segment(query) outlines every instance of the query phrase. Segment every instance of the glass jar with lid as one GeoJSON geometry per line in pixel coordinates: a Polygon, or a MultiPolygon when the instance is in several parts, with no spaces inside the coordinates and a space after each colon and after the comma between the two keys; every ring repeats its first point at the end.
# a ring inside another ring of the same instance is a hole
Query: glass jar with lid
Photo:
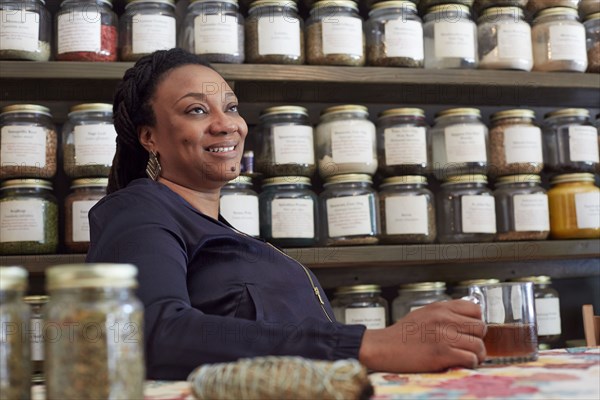
{"type": "Polygon", "coordinates": [[[313,130],[308,117],[308,110],[302,106],[276,106],[265,109],[260,112],[259,123],[255,131],[260,138],[260,150],[257,155],[256,169],[266,177],[281,176],[301,176],[312,177],[316,169],[313,130]]]}
{"type": "Polygon", "coordinates": [[[356,2],[348,0],[321,0],[313,4],[310,10],[310,15],[306,22],[306,56],[308,64],[321,65],[334,65],[361,66],[365,64],[365,44],[362,19],[358,12],[358,6],[356,2]]]}
{"type": "Polygon", "coordinates": [[[388,316],[388,303],[381,295],[381,289],[379,285],[366,284],[362,285],[346,286],[337,288],[331,303],[337,321],[346,324],[358,324],[365,325],[367,329],[382,329],[387,326],[388,316]]]}
{"type": "MultiPolygon", "coordinates": [[[[578,3],[577,7],[581,18],[583,18],[588,15],[590,15],[596,13],[600,13],[600,2],[597,1],[599,0],[580,0],[578,3]]],[[[576,0],[571,0],[574,1],[578,1],[576,0]]],[[[568,0],[563,0],[566,1],[568,0]]]]}
{"type": "Polygon", "coordinates": [[[311,189],[311,182],[309,178],[300,176],[282,176],[263,180],[262,189],[259,198],[260,229],[262,238],[278,246],[285,247],[298,247],[315,245],[319,242],[318,227],[318,199],[316,195],[311,189]]]}
{"type": "Polygon", "coordinates": [[[322,242],[326,245],[358,245],[377,244],[380,230],[379,202],[377,192],[373,189],[371,176],[364,174],[345,174],[329,177],[324,184],[324,190],[319,194],[322,242]]]}
{"type": "Polygon", "coordinates": [[[417,13],[416,5],[409,1],[393,1],[376,2],[372,7],[369,13],[369,17],[365,24],[367,59],[369,65],[378,66],[408,67],[417,68],[423,67],[424,63],[423,36],[422,22],[417,13]]]}
{"type": "Polygon", "coordinates": [[[594,183],[594,175],[589,173],[575,173],[573,174],[564,174],[555,176],[551,181],[552,186],[548,192],[550,219],[550,236],[555,239],[591,239],[600,237],[600,189],[594,183]]]}
{"type": "Polygon", "coordinates": [[[379,172],[385,176],[424,174],[428,172],[430,159],[428,127],[425,121],[425,111],[418,108],[395,108],[383,111],[379,114],[377,122],[377,144],[379,172]]]}
{"type": "Polygon", "coordinates": [[[532,43],[534,59],[534,65],[533,70],[537,71],[556,72],[561,71],[584,72],[587,68],[587,59],[585,29],[583,25],[578,19],[577,9],[562,7],[552,7],[544,10],[537,14],[532,24],[532,43]]]}
{"type": "Polygon", "coordinates": [[[51,53],[51,45],[52,17],[45,5],[45,0],[23,0],[19,1],[9,0],[0,0],[0,13],[2,32],[2,39],[0,43],[0,60],[17,60],[48,61],[51,53]]]}
{"type": "Polygon", "coordinates": [[[545,115],[543,123],[544,156],[546,165],[552,172],[560,173],[581,172],[594,172],[599,171],[599,144],[598,131],[591,123],[589,119],[589,111],[585,109],[572,108],[553,111],[545,115]]]}
{"type": "Polygon", "coordinates": [[[392,301],[392,322],[396,322],[411,312],[432,303],[443,301],[450,300],[450,296],[445,293],[446,289],[446,282],[421,282],[417,283],[413,283],[400,285],[398,292],[399,295],[392,301]]]}
{"type": "Polygon", "coordinates": [[[220,215],[224,217],[234,228],[250,236],[259,237],[260,233],[259,206],[258,194],[253,189],[252,177],[241,175],[223,186],[220,195],[220,215]]]}
{"type": "Polygon", "coordinates": [[[52,182],[38,179],[15,179],[3,181],[0,187],[0,254],[6,255],[13,254],[23,255],[32,254],[51,254],[57,252],[58,242],[58,210],[57,201],[53,193],[52,182]]]}
{"type": "Polygon", "coordinates": [[[56,44],[56,52],[55,59],[59,61],[117,61],[118,33],[118,17],[112,9],[112,0],[63,0],[55,17],[56,44]]]}
{"type": "Polygon", "coordinates": [[[57,168],[57,133],[49,109],[43,106],[30,104],[17,104],[3,107],[0,114],[0,129],[1,133],[0,144],[0,179],[24,178],[28,177],[37,178],[53,178],[57,168]]]}
{"type": "Polygon", "coordinates": [[[475,11],[480,14],[485,10],[492,7],[517,7],[523,9],[527,6],[528,0],[476,0],[473,5],[475,11]]]}
{"type": "Polygon", "coordinates": [[[357,173],[373,175],[378,168],[376,130],[375,126],[368,118],[369,114],[366,107],[358,105],[342,105],[325,108],[321,113],[320,121],[316,128],[316,150],[318,161],[318,170],[321,177],[325,178],[341,174],[357,173]]]}
{"type": "Polygon", "coordinates": [[[137,283],[137,268],[129,264],[73,264],[52,266],[46,270],[46,284],[50,299],[44,310],[46,319],[55,325],[53,340],[45,342],[45,360],[46,396],[50,399],[85,398],[94,399],[107,398],[142,399],[145,374],[143,331],[143,306],[134,293],[137,283]]]}
{"type": "Polygon", "coordinates": [[[495,284],[500,283],[499,279],[490,278],[488,279],[473,279],[465,280],[457,282],[453,288],[452,295],[451,294],[452,299],[461,299],[461,298],[469,295],[469,286],[474,285],[482,285],[495,284]]]}
{"type": "MultiPolygon", "coordinates": [[[[535,16],[541,11],[549,8],[558,7],[563,7],[570,8],[576,10],[578,9],[581,0],[529,0],[527,4],[527,9],[530,15],[535,16]]],[[[591,0],[596,1],[598,0],[591,0]]]]}
{"type": "Polygon", "coordinates": [[[42,310],[45,305],[48,301],[49,297],[45,295],[33,295],[22,298],[24,302],[29,305],[31,315],[30,320],[29,335],[31,346],[32,384],[39,384],[44,382],[43,366],[44,362],[44,320],[42,310]]]}
{"type": "Polygon", "coordinates": [[[67,121],[62,127],[63,168],[69,178],[98,177],[108,177],[116,149],[116,133],[113,123],[112,105],[103,103],[87,103],[73,106],[70,110],[67,121]]]}
{"type": "Polygon", "coordinates": [[[432,243],[436,237],[436,228],[434,202],[433,194],[427,187],[427,178],[422,176],[397,176],[384,179],[380,187],[379,196],[382,228],[380,238],[383,243],[405,244],[410,243],[432,243]]]}
{"type": "Polygon", "coordinates": [[[496,232],[496,223],[495,202],[492,192],[487,186],[487,177],[483,175],[463,175],[451,177],[441,185],[440,191],[436,197],[437,201],[436,205],[438,241],[442,243],[465,242],[488,242],[494,239],[496,232]]]}
{"type": "Polygon", "coordinates": [[[464,174],[486,174],[488,167],[488,130],[486,125],[482,123],[480,110],[473,108],[456,108],[442,111],[436,114],[434,125],[431,129],[433,172],[439,180],[444,180],[449,177],[464,174]]]}
{"type": "Polygon", "coordinates": [[[176,47],[176,25],[174,0],[130,0],[125,7],[125,11],[121,17],[119,35],[120,61],[135,61],[143,56],[158,50],[167,50],[176,47]]]}
{"type": "Polygon", "coordinates": [[[475,0],[418,0],[413,1],[417,4],[419,11],[421,15],[425,14],[431,7],[440,5],[453,4],[462,5],[470,9],[474,6],[475,0]]]}
{"type": "Polygon", "coordinates": [[[584,25],[586,32],[586,42],[588,65],[587,72],[594,73],[600,73],[600,12],[596,12],[596,13],[585,16],[584,25]]]}

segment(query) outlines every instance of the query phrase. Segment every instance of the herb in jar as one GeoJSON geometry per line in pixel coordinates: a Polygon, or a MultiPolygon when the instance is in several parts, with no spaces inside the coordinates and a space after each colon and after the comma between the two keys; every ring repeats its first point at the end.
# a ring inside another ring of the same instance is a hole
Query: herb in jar
{"type": "Polygon", "coordinates": [[[0,22],[2,34],[2,40],[0,40],[0,59],[7,60],[49,61],[51,50],[50,39],[51,41],[52,19],[51,14],[45,6],[45,0],[22,0],[18,1],[4,0],[0,2],[0,12],[3,18],[0,22]]]}
{"type": "Polygon", "coordinates": [[[50,57],[51,47],[49,42],[39,40],[36,51],[30,51],[15,49],[0,49],[0,59],[7,60],[20,60],[43,61],[48,61],[50,57]]]}
{"type": "Polygon", "coordinates": [[[57,151],[57,134],[56,130],[52,129],[50,130],[46,130],[46,150],[45,165],[41,169],[39,165],[17,165],[3,164],[0,168],[0,179],[5,179],[26,177],[47,178],[51,178],[55,175],[57,167],[57,161],[56,157],[57,151]]]}

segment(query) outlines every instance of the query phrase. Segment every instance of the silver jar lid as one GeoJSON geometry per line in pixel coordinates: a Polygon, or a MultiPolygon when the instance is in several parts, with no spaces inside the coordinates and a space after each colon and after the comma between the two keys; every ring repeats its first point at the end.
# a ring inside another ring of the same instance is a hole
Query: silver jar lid
{"type": "Polygon", "coordinates": [[[327,186],[332,184],[345,183],[351,183],[355,182],[362,183],[372,183],[372,177],[366,174],[340,174],[342,175],[337,175],[326,178],[326,181],[323,186],[327,186]]]}
{"type": "Polygon", "coordinates": [[[195,4],[210,3],[224,3],[233,5],[237,8],[239,8],[238,1],[236,0],[191,0],[189,5],[187,6],[190,7],[195,4]]]}
{"type": "Polygon", "coordinates": [[[400,285],[400,290],[405,291],[419,291],[442,290],[446,290],[446,282],[435,281],[433,282],[423,282],[404,284],[400,285]]]}
{"type": "Polygon", "coordinates": [[[73,189],[85,187],[108,187],[108,178],[80,178],[78,179],[74,179],[71,184],[70,188],[73,189]]]}
{"type": "Polygon", "coordinates": [[[376,3],[371,6],[371,10],[369,12],[369,16],[374,11],[380,10],[395,9],[399,8],[403,11],[405,10],[417,13],[416,12],[417,10],[416,4],[410,1],[392,0],[388,0],[390,1],[385,1],[376,3]]]}
{"type": "Polygon", "coordinates": [[[568,174],[564,174],[558,175],[552,178],[550,182],[552,185],[557,184],[563,183],[578,182],[595,182],[594,174],[590,173],[572,173],[568,174]]]}
{"type": "Polygon", "coordinates": [[[413,117],[420,117],[425,118],[425,110],[418,108],[392,108],[394,109],[383,110],[378,116],[379,120],[380,119],[391,117],[402,117],[406,116],[413,117]]]}
{"type": "Polygon", "coordinates": [[[128,0],[126,6],[125,4],[125,9],[126,9],[133,5],[142,4],[163,4],[171,7],[175,10],[175,4],[174,0],[128,0]]]}
{"type": "Polygon", "coordinates": [[[281,176],[277,177],[268,178],[263,181],[262,187],[272,186],[277,185],[287,185],[294,184],[311,185],[311,181],[310,178],[302,176],[281,176]]]}
{"type": "Polygon", "coordinates": [[[281,1],[275,0],[256,0],[250,4],[249,8],[249,12],[250,12],[261,7],[271,6],[282,7],[292,9],[296,12],[298,9],[296,3],[288,0],[279,0],[281,1]]]}
{"type": "Polygon", "coordinates": [[[435,116],[435,120],[446,117],[464,116],[468,116],[480,118],[481,114],[480,110],[475,108],[452,108],[454,109],[449,109],[438,112],[435,116]]]}
{"type": "Polygon", "coordinates": [[[112,114],[113,110],[113,105],[106,103],[85,103],[83,104],[79,104],[71,107],[70,111],[68,115],[70,116],[73,114],[85,112],[103,112],[112,114]]]}
{"type": "Polygon", "coordinates": [[[120,288],[132,288],[137,286],[137,268],[131,264],[69,264],[53,266],[46,270],[47,290],[82,288],[101,288],[105,287],[120,288]]]}
{"type": "Polygon", "coordinates": [[[487,176],[482,174],[467,174],[465,175],[460,175],[448,177],[447,180],[442,183],[442,186],[447,185],[465,183],[487,183],[487,176]]]}
{"type": "Polygon", "coordinates": [[[590,114],[587,109],[579,108],[567,108],[553,111],[545,114],[544,119],[547,119],[561,117],[584,117],[588,118],[590,114]]]}
{"type": "Polygon", "coordinates": [[[541,183],[541,176],[534,174],[515,174],[517,175],[512,175],[499,177],[496,182],[496,186],[500,186],[508,184],[517,183],[541,183]]]}
{"type": "Polygon", "coordinates": [[[16,105],[11,105],[3,107],[0,113],[0,117],[7,114],[20,113],[29,113],[40,114],[45,115],[51,117],[49,108],[44,106],[31,104],[14,104],[16,105]]]}
{"type": "Polygon", "coordinates": [[[358,6],[356,2],[349,0],[322,0],[315,2],[312,6],[311,11],[321,8],[330,7],[341,7],[350,8],[358,12],[358,6]]]}
{"type": "Polygon", "coordinates": [[[423,176],[411,175],[404,176],[397,176],[385,178],[380,186],[381,188],[390,186],[395,185],[422,184],[427,184],[427,178],[423,176]]]}
{"type": "Polygon", "coordinates": [[[344,113],[360,113],[365,115],[365,117],[369,116],[367,107],[360,105],[340,105],[338,106],[334,106],[326,108],[320,112],[322,117],[335,114],[344,113]]]}
{"type": "Polygon", "coordinates": [[[489,117],[492,122],[502,119],[513,118],[522,118],[535,119],[535,113],[533,110],[525,109],[512,109],[508,110],[499,111],[494,113],[489,117]]]}
{"type": "Polygon", "coordinates": [[[521,19],[524,18],[524,13],[522,9],[518,7],[492,7],[487,9],[482,13],[478,19],[478,23],[482,21],[487,21],[496,22],[498,17],[503,16],[516,17],[521,19]]]}
{"type": "Polygon", "coordinates": [[[287,105],[285,106],[276,106],[267,108],[261,111],[259,118],[261,119],[275,115],[295,114],[299,114],[304,116],[308,116],[308,111],[305,107],[299,106],[295,106],[287,105]]]}
{"type": "Polygon", "coordinates": [[[495,278],[489,278],[485,279],[475,279],[465,280],[457,282],[456,286],[461,288],[464,287],[466,288],[473,285],[484,285],[495,284],[500,283],[500,280],[495,278]]]}
{"type": "Polygon", "coordinates": [[[381,288],[379,285],[371,284],[364,284],[366,285],[361,285],[345,286],[337,288],[334,295],[356,294],[369,293],[381,293],[381,288]]]}
{"type": "Polygon", "coordinates": [[[575,19],[579,19],[577,10],[572,8],[566,7],[551,7],[553,8],[548,8],[541,11],[536,15],[533,21],[535,23],[541,18],[551,16],[571,16],[575,18],[575,19]]]}
{"type": "Polygon", "coordinates": [[[50,181],[38,179],[10,179],[12,180],[7,180],[3,182],[0,186],[0,190],[11,189],[27,188],[44,189],[53,190],[52,182],[50,181]]]}

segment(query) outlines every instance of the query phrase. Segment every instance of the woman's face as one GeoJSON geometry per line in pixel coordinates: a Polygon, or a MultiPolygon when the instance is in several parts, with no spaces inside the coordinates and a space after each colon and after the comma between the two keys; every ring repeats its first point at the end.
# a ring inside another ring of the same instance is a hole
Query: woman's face
{"type": "Polygon", "coordinates": [[[239,175],[245,139],[248,131],[247,124],[238,112],[238,101],[230,87],[219,74],[210,68],[199,65],[186,65],[170,71],[159,83],[151,102],[156,122],[154,126],[140,128],[140,140],[146,149],[156,151],[162,168],[161,176],[180,185],[196,190],[220,188],[223,184],[239,175]]]}

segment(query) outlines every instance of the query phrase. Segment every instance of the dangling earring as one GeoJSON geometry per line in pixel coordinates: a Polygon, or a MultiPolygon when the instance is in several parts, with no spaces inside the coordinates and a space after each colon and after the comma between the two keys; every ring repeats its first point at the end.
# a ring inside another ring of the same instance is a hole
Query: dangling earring
{"type": "Polygon", "coordinates": [[[152,151],[149,152],[149,157],[146,168],[146,173],[149,178],[155,181],[157,181],[160,175],[161,171],[161,166],[158,159],[157,154],[156,152],[152,151]]]}

